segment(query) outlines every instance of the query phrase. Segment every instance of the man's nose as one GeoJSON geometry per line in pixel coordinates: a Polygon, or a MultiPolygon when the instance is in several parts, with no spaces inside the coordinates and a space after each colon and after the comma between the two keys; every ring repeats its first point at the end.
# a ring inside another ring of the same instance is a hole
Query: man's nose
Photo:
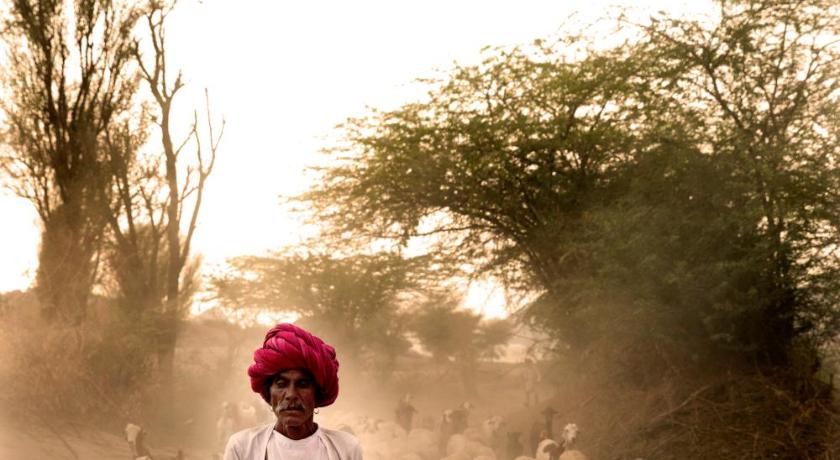
{"type": "Polygon", "coordinates": [[[285,399],[299,399],[299,391],[296,386],[292,384],[287,389],[285,393],[285,399]]]}

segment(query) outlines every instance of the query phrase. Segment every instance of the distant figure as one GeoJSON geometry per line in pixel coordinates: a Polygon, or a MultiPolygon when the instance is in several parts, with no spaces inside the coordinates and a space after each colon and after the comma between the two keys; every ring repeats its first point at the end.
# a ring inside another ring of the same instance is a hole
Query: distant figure
{"type": "Polygon", "coordinates": [[[470,412],[473,407],[471,403],[467,402],[463,402],[457,409],[453,410],[451,415],[453,432],[455,434],[461,434],[468,426],[470,412]]]}
{"type": "Polygon", "coordinates": [[[541,439],[541,434],[544,429],[543,423],[538,420],[534,420],[529,433],[529,437],[528,452],[536,452],[537,447],[541,439]]]}
{"type": "Polygon", "coordinates": [[[145,432],[142,427],[133,423],[129,422],[126,426],[124,430],[132,458],[135,459],[142,457],[150,457],[151,454],[145,446],[145,432]]]}
{"type": "Polygon", "coordinates": [[[411,431],[412,427],[412,420],[414,415],[417,411],[415,407],[411,403],[412,398],[410,393],[406,393],[399,401],[395,412],[397,424],[403,428],[407,433],[411,431]]]}
{"type": "Polygon", "coordinates": [[[446,447],[449,439],[454,433],[453,410],[447,409],[443,411],[440,424],[439,443],[438,448],[439,452],[442,456],[446,456],[446,447]]]}
{"type": "Polygon", "coordinates": [[[554,434],[553,427],[553,422],[554,416],[558,413],[552,406],[547,406],[542,412],[544,419],[544,427],[547,433],[547,437],[553,438],[554,434]]]}
{"type": "Polygon", "coordinates": [[[526,358],[524,362],[525,368],[523,374],[523,390],[525,394],[525,398],[524,405],[527,407],[536,406],[538,402],[537,384],[541,381],[541,375],[537,366],[531,358],[526,358]]]}
{"type": "Polygon", "coordinates": [[[524,450],[522,445],[520,441],[520,432],[507,432],[507,442],[505,447],[504,460],[513,460],[522,455],[524,450]]]}

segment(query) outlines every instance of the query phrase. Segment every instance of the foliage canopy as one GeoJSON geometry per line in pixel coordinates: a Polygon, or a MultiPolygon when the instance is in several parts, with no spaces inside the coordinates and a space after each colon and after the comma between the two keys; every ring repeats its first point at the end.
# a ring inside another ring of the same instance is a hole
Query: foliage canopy
{"type": "Polygon", "coordinates": [[[786,361],[791,344],[799,339],[822,340],[837,333],[838,123],[837,8],[819,1],[785,2],[721,2],[721,16],[712,21],[680,20],[659,16],[637,27],[638,38],[610,49],[594,49],[578,36],[549,46],[539,41],[531,48],[490,51],[482,64],[456,67],[441,80],[431,81],[428,98],[387,112],[375,111],[344,124],[344,143],[326,151],[337,163],[321,170],[323,182],[299,198],[310,203],[334,235],[394,239],[405,244],[413,238],[434,235],[437,251],[454,264],[468,263],[503,279],[509,287],[541,294],[524,313],[525,319],[567,342],[587,341],[613,316],[645,318],[657,332],[674,337],[690,337],[778,362],[786,361]]]}

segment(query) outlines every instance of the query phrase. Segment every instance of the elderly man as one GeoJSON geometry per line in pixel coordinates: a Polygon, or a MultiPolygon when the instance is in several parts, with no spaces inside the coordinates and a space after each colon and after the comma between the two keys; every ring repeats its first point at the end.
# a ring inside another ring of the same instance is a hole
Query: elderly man
{"type": "Polygon", "coordinates": [[[254,351],[254,362],[248,369],[252,390],[260,394],[271,407],[276,416],[276,423],[244,430],[231,436],[225,449],[224,460],[288,460],[297,459],[320,460],[362,460],[360,442],[352,435],[346,432],[322,428],[313,421],[317,408],[331,405],[338,396],[338,364],[334,348],[303,329],[294,325],[283,323],[274,327],[267,333],[262,347],[254,351]]]}

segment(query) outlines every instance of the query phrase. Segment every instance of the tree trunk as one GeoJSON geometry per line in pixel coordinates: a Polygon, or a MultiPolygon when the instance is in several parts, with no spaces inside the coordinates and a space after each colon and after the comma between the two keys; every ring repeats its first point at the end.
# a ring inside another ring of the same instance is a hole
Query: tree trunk
{"type": "Polygon", "coordinates": [[[81,207],[70,202],[59,206],[49,220],[45,222],[39,257],[39,265],[37,273],[37,292],[42,308],[42,314],[46,320],[77,326],[86,318],[88,299],[94,279],[95,264],[93,259],[95,254],[92,246],[85,244],[85,220],[81,214],[81,207]]]}

